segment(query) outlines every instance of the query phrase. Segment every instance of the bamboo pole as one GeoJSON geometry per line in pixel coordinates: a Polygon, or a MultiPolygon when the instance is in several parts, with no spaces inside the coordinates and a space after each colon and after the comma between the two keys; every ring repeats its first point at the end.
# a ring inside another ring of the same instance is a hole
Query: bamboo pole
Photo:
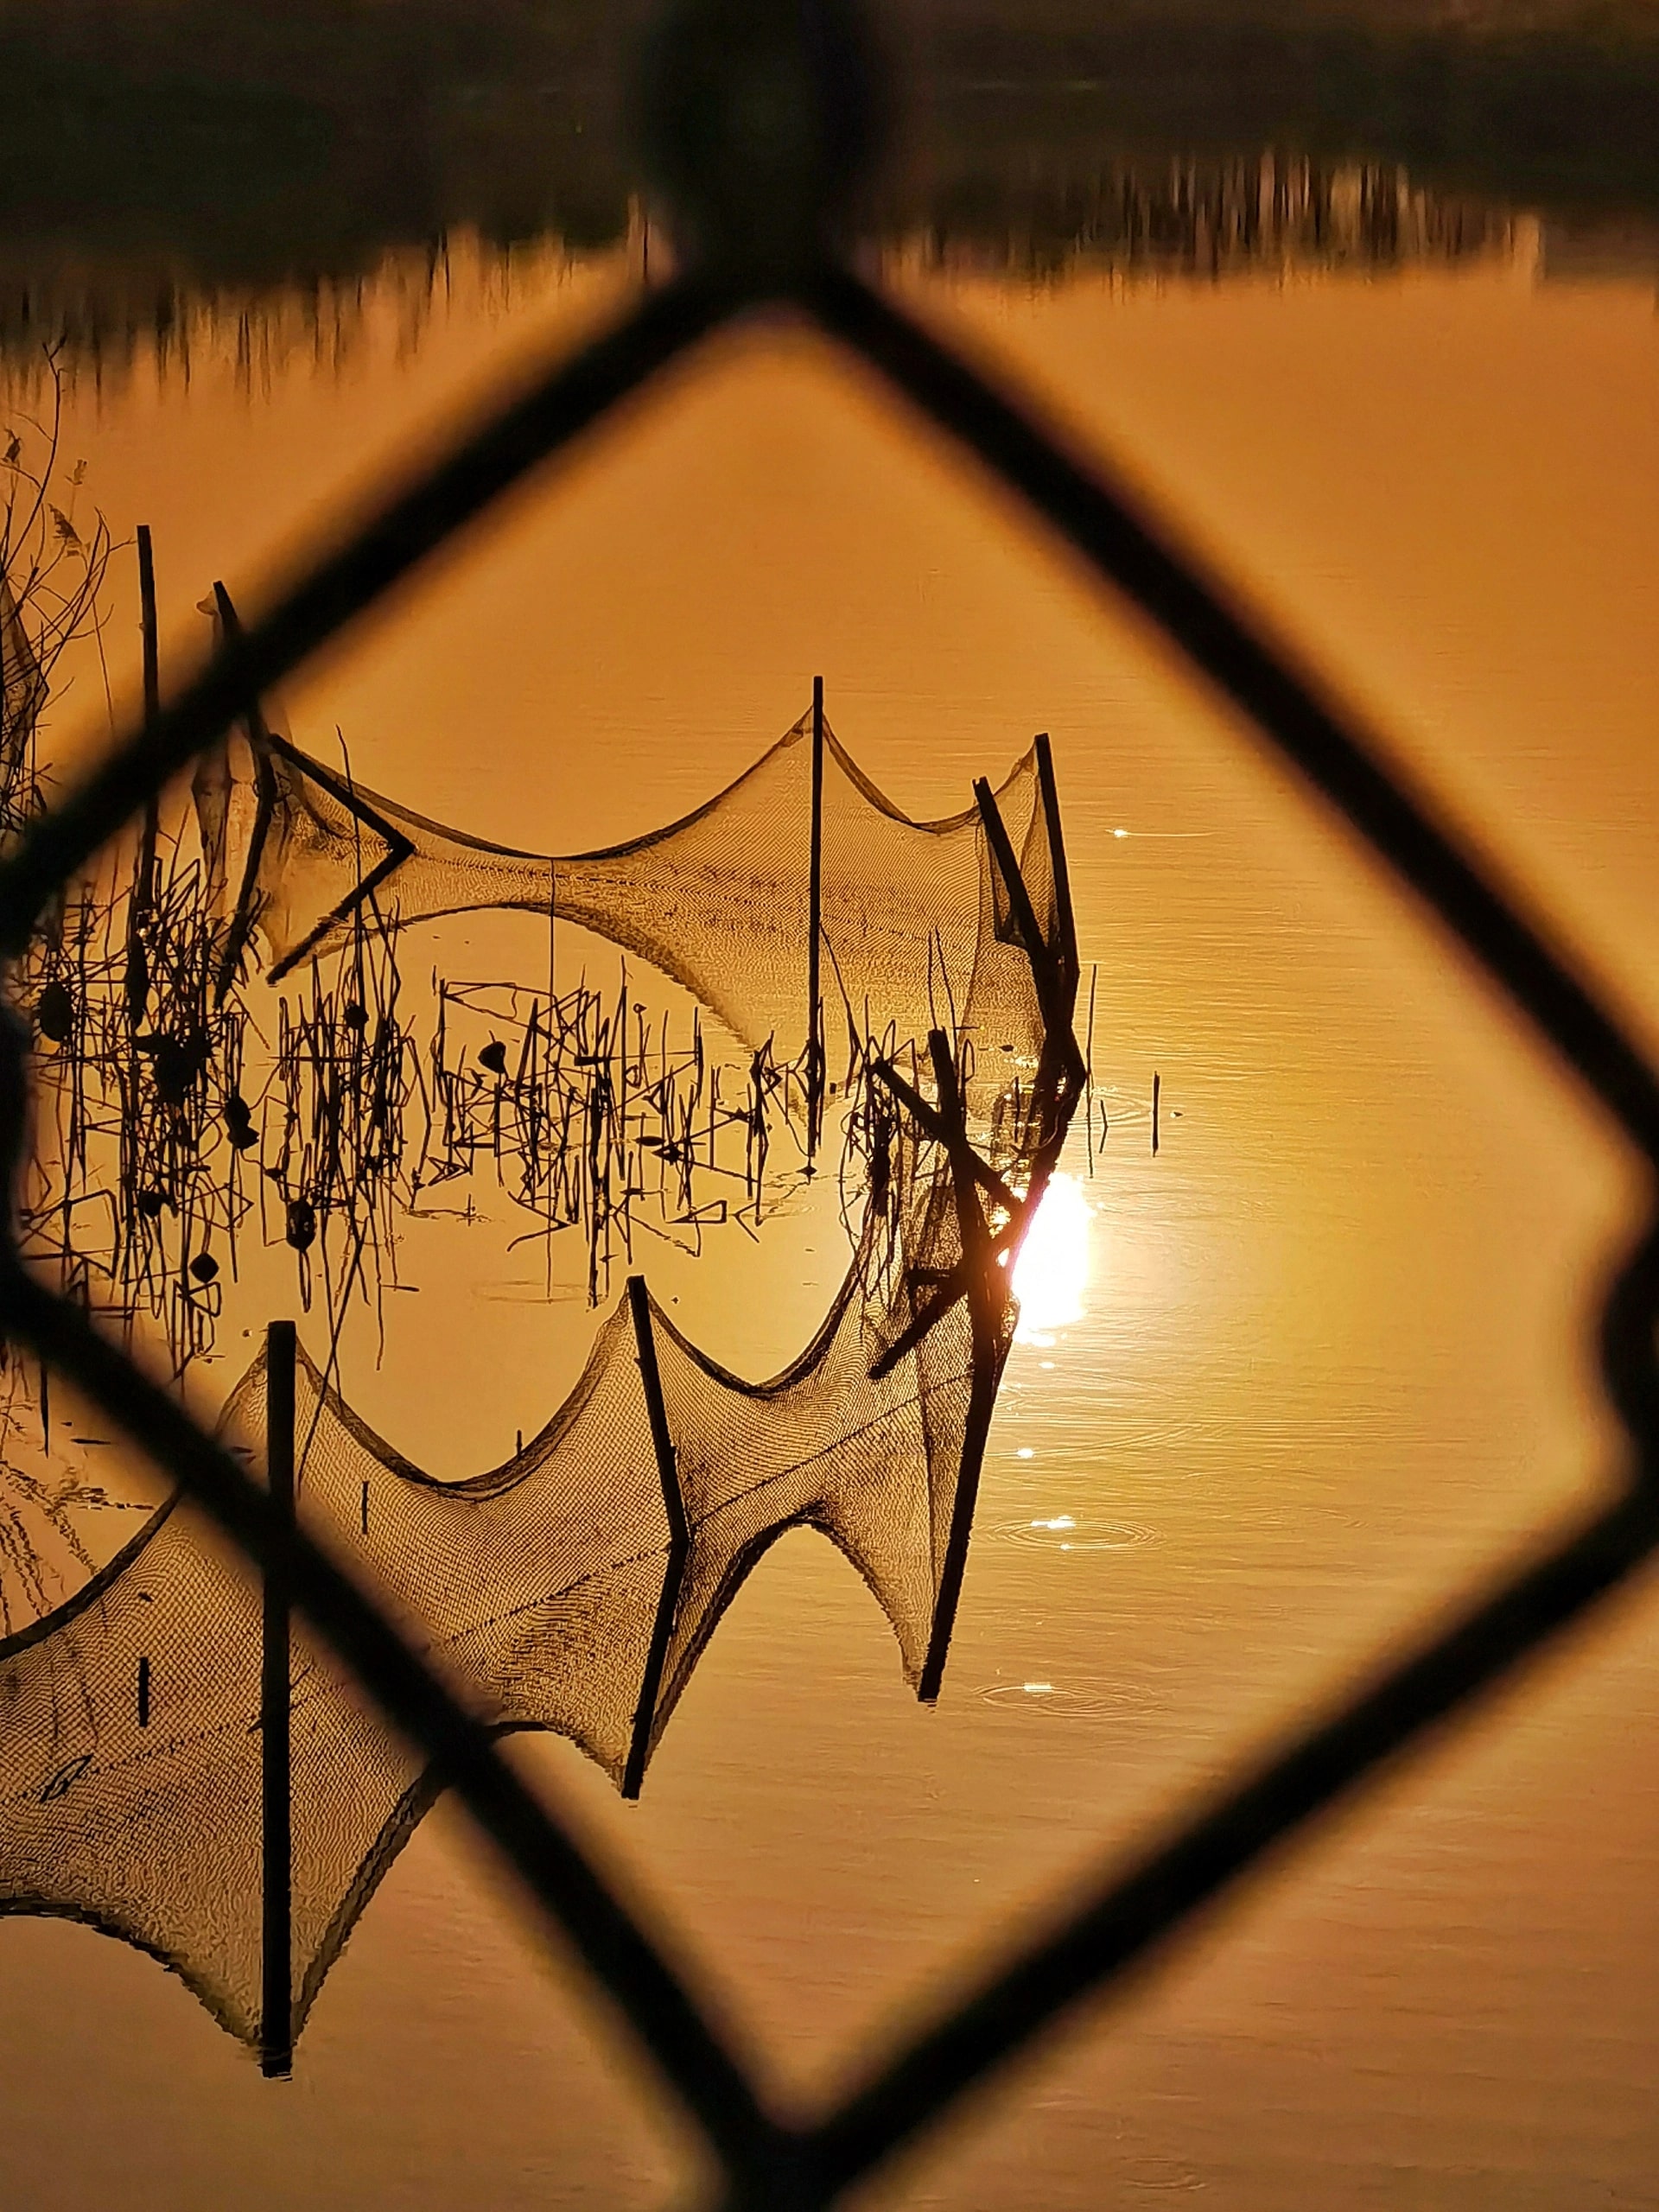
{"type": "MultiPolygon", "coordinates": [[[[147,727],[154,724],[160,713],[159,632],[151,532],[148,524],[139,524],[136,532],[140,594],[144,720],[147,727]]],[[[153,795],[146,803],[143,813],[135,899],[136,913],[147,912],[154,902],[156,843],[159,826],[159,799],[153,795]]]]}
{"type": "Polygon", "coordinates": [[[807,1035],[807,1147],[809,1165],[820,1138],[823,1096],[824,1062],[821,981],[823,798],[824,760],[823,678],[814,677],[811,732],[811,789],[808,891],[807,1035]]]}
{"type": "MultiPolygon", "coordinates": [[[[280,1547],[264,1563],[261,1715],[263,1847],[263,1881],[261,2068],[267,2078],[283,2077],[291,2072],[293,2049],[291,1931],[292,1837],[291,1808],[290,1610],[286,1552],[280,1547]]],[[[294,1524],[296,1332],[292,1321],[271,1321],[267,1329],[267,1483],[281,1538],[294,1524]]]]}

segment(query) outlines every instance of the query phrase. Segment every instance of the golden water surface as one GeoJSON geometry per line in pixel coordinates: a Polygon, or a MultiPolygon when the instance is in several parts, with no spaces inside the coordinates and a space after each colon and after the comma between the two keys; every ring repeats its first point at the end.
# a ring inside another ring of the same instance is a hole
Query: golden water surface
{"type": "MultiPolygon", "coordinates": [[[[799,333],[766,330],[722,342],[323,660],[283,701],[296,738],[427,814],[533,851],[578,851],[664,823],[727,782],[800,713],[820,672],[842,741],[912,816],[953,810],[1043,728],[1054,738],[1107,1135],[1090,1163],[1080,1122],[1057,1205],[1025,1272],[1029,1311],[998,1408],[956,1647],[937,1711],[911,1700],[880,1616],[842,1559],[807,1532],[772,1554],[715,1637],[633,1808],[561,1742],[522,1753],[585,1832],[604,1840],[780,2098],[823,2096],[1020,1923],[1592,1495],[1618,1446],[1597,1394],[1588,1330],[1636,1176],[1586,1107],[1361,855],[1141,632],[869,385],[799,333]]],[[[1038,291],[969,276],[905,278],[922,310],[1000,358],[1171,505],[1184,530],[1383,722],[1401,757],[1567,934],[1650,1045],[1659,1047],[1659,322],[1650,283],[1541,285],[1522,245],[1465,270],[1127,289],[1080,274],[1038,291]]],[[[1488,2212],[1659,2205],[1659,1618],[1650,1583],[1275,1865],[1141,1984],[1077,2021],[872,2192],[870,2202],[1077,2209],[1201,2195],[1234,2212],[1381,2206],[1488,2212]]],[[[20,1921],[0,1925],[5,2212],[651,2205],[695,2170],[686,2139],[599,1999],[540,1948],[458,1816],[445,1811],[407,1849],[333,1974],[285,2084],[270,2085],[175,1980],[86,1929],[20,1921]]],[[[207,645],[196,603],[219,575],[250,608],[286,557],[494,374],[611,313],[635,270],[546,260],[435,304],[412,343],[389,292],[334,359],[296,346],[249,380],[205,339],[190,370],[71,389],[65,442],[118,532],[153,525],[169,667],[207,645]]],[[[594,1323],[579,1296],[550,1303],[493,1224],[410,1229],[380,1363],[367,1328],[347,1339],[346,1395],[401,1450],[445,1474],[496,1463],[569,1387],[594,1323]]],[[[807,1200],[761,1240],[646,1263],[700,1343],[749,1374],[771,1372],[807,1338],[845,1262],[828,1209],[807,1200]]],[[[546,925],[504,916],[442,925],[405,963],[535,980],[546,925]]],[[[63,756],[108,731],[87,668],[53,726],[63,756]]],[[[119,696],[136,681],[135,601],[122,571],[107,648],[119,696]]]]}

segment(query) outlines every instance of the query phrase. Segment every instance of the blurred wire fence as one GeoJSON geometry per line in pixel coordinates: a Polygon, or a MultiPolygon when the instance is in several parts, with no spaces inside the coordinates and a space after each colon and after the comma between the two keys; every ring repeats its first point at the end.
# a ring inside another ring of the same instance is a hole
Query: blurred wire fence
{"type": "MultiPolygon", "coordinates": [[[[503,397],[344,542],[331,548],[29,830],[0,871],[0,944],[15,958],[66,881],[241,714],[535,471],[544,469],[725,326],[781,316],[804,320],[873,371],[898,402],[953,441],[965,465],[1006,490],[1116,599],[1132,603],[1321,804],[1338,814],[1585,1086],[1646,1162],[1659,1169],[1659,1077],[1527,914],[1524,899],[1459,848],[1359,717],[1226,591],[1118,480],[1107,457],[1074,450],[1010,381],[951,348],[862,273],[855,245],[858,194],[886,126],[882,75],[852,14],[826,0],[691,0],[658,28],[641,68],[638,105],[645,146],[677,244],[676,268],[587,347],[503,397]]],[[[0,1269],[0,1326],[76,1387],[207,1510],[334,1648],[469,1808],[558,1940],[580,1959],[707,2141],[730,2207],[830,2206],[1087,1998],[1098,1997],[1315,1815],[1586,1611],[1659,1546],[1659,1220],[1633,1224],[1601,1313],[1601,1369],[1630,1442],[1601,1505],[1510,1580],[1478,1593],[1421,1648],[1380,1657],[1375,1671],[1265,1760],[1235,1775],[1172,1828],[1052,1907],[1047,1927],[979,1967],[968,1994],[901,2047],[871,2059],[861,2085],[816,2117],[772,2110],[691,1980],[592,1856],[345,1573],[283,1515],[282,1502],[194,1424],[172,1395],[22,1267],[11,1220],[0,1269]]],[[[27,1029],[12,1012],[0,1038],[0,1132],[15,1175],[27,1130],[27,1029]]]]}

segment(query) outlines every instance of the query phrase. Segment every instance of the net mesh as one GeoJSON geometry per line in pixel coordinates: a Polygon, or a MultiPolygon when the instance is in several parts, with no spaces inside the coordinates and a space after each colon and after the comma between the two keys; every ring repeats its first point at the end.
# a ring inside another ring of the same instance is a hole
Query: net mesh
{"type": "MultiPolygon", "coordinates": [[[[572,1739],[620,1783],[655,1745],[727,1605],[770,1544],[795,1526],[822,1529],[857,1567],[893,1624],[907,1679],[918,1681],[932,1628],[944,1542],[962,1463],[976,1346],[966,1306],[959,1300],[877,1382],[868,1370],[917,1313],[918,1290],[956,1266],[961,1249],[948,1194],[912,1144],[894,1173],[885,1219],[873,1210],[840,1294],[813,1344],[772,1382],[747,1383],[699,1352],[648,1296],[644,1302],[672,1449],[665,1469],[655,1442],[634,1316],[626,1300],[603,1324],[577,1388],[542,1431],[504,1465],[459,1484],[432,1480],[360,1421],[302,1350],[296,1391],[302,1520],[387,1603],[412,1641],[440,1661],[474,1711],[496,1727],[550,1729],[572,1739]]],[[[261,1608],[257,1586],[185,1505],[166,1505],[73,1605],[0,1646],[0,1907],[88,1918],[174,1964],[228,2029],[253,2040],[259,2024],[261,1608]]],[[[419,1765],[325,1651],[296,1631],[292,1670],[293,1975],[302,2016],[363,1905],[428,1800],[419,1765]]],[[[226,1405],[223,1430],[235,1447],[263,1459],[268,1370],[262,1352],[226,1405]]]]}
{"type": "MultiPolygon", "coordinates": [[[[846,1276],[813,1341],[770,1382],[746,1382],[698,1351],[636,1281],[600,1330],[577,1386],[541,1431],[504,1464],[457,1484],[435,1481],[372,1431],[301,1348],[294,1380],[296,1507],[303,1522],[380,1600],[486,1725],[567,1736],[631,1796],[724,1611],[747,1576],[785,1530],[815,1527],[853,1562],[891,1622],[907,1680],[931,1695],[950,1630],[986,1427],[1015,1321],[1006,1265],[1062,1142],[1076,1090],[1062,868],[1049,847],[1055,818],[1034,771],[1016,770],[1020,867],[995,859],[983,815],[923,829],[894,816],[846,763],[843,781],[866,814],[892,825],[892,849],[831,845],[827,789],[823,852],[846,857],[824,926],[846,980],[896,974],[904,944],[931,944],[934,973],[962,978],[953,1042],[929,996],[931,1060],[912,1049],[905,1073],[861,1040],[862,1103],[849,1122],[868,1166],[862,1213],[846,1276]],[[902,915],[915,890],[896,855],[918,837],[954,855],[958,882],[923,926],[874,918],[883,872],[902,915]],[[977,1058],[982,1103],[972,1109],[963,1081],[977,1058]]],[[[361,1910],[436,1791],[434,1780],[327,1652],[297,1626],[289,1645],[287,1705],[262,1701],[266,1624],[258,1581],[182,1503],[167,1504],[70,1604],[0,1643],[0,1911],[66,1914],[118,1934],[172,1965],[232,2033],[271,2045],[265,1944],[272,1902],[261,1828],[268,1731],[289,1733],[290,1871],[281,1897],[292,1993],[277,2040],[289,2045],[361,1910]]],[[[726,967],[757,1015],[771,987],[764,957],[745,963],[702,843],[728,795],[656,842],[593,860],[594,910],[643,917],[658,895],[667,917],[656,942],[698,975],[726,967]]],[[[265,1462],[271,1370],[263,1352],[226,1402],[221,1433],[256,1468],[265,1462]]],[[[777,802],[804,751],[798,729],[753,772],[777,802]]],[[[774,879],[745,909],[759,939],[777,912],[774,879]]]]}
{"type": "MultiPolygon", "coordinates": [[[[444,827],[353,782],[277,738],[234,743],[221,766],[201,779],[198,817],[229,931],[261,942],[273,976],[343,941],[353,913],[370,897],[403,925],[489,907],[525,910],[578,924],[650,963],[684,987],[750,1048],[804,1039],[810,1027],[807,976],[811,895],[813,717],[809,712],[728,788],[685,818],[605,851],[556,858],[514,851],[444,827]]],[[[1027,962],[1003,914],[985,926],[998,898],[978,809],[929,823],[911,820],[866,776],[826,724],[823,730],[819,884],[823,955],[820,987],[830,1057],[868,1038],[918,1039],[938,1025],[1014,1055],[1033,1056],[1041,1042],[1027,962]]],[[[995,794],[1017,853],[1041,863],[1046,852],[1034,750],[1026,751],[995,794]]]]}
{"type": "Polygon", "coordinates": [[[165,1504],[103,1571],[61,1610],[0,1646],[0,1738],[5,1754],[0,1790],[0,1908],[84,1920],[150,1952],[179,1972],[225,2026],[249,2040],[257,2034],[261,1931],[260,1592],[255,1577],[186,1505],[165,1504]]]}

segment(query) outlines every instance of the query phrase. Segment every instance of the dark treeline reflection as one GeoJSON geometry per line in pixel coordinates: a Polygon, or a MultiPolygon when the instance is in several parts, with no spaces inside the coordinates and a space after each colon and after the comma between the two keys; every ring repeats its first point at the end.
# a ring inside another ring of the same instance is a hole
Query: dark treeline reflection
{"type": "MultiPolygon", "coordinates": [[[[1175,276],[1211,279],[1266,270],[1347,267],[1381,269],[1427,261],[1451,263],[1507,247],[1514,221],[1500,206],[1421,187],[1398,166],[1264,153],[1235,156],[1121,155],[1098,149],[1075,162],[1032,149],[962,161],[931,172],[926,191],[890,199],[883,227],[890,246],[931,266],[972,269],[1043,282],[1085,270],[1128,278],[1175,276]]],[[[143,348],[187,359],[192,315],[205,308],[222,328],[232,325],[250,364],[295,317],[318,334],[348,334],[362,283],[410,244],[393,225],[384,238],[363,238],[363,273],[315,257],[291,275],[207,268],[156,245],[84,255],[46,240],[0,245],[0,354],[25,363],[46,346],[63,346],[67,362],[121,363],[143,348]]],[[[399,273],[411,312],[419,316],[421,294],[443,278],[450,231],[464,228],[508,255],[513,242],[467,215],[442,224],[399,273]]],[[[638,210],[623,197],[602,234],[563,227],[552,207],[541,233],[577,253],[644,244],[638,210]]]]}
{"type": "Polygon", "coordinates": [[[1072,162],[1031,149],[997,167],[984,160],[939,173],[929,206],[915,208],[911,237],[929,257],[946,264],[969,263],[1032,276],[1062,276],[1075,265],[1130,276],[1160,273],[1212,276],[1275,267],[1383,266],[1424,260],[1454,260],[1508,244],[1512,223],[1502,209],[1477,200],[1423,188],[1393,163],[1325,161],[1274,152],[1233,156],[1096,155],[1092,162],[1072,162]]]}
{"type": "MultiPolygon", "coordinates": [[[[908,114],[903,159],[885,179],[871,221],[885,238],[1025,274],[1061,272],[1077,257],[1124,269],[1221,273],[1262,264],[1393,263],[1490,247],[1512,207],[1643,228],[1659,215],[1659,37],[1637,27],[1479,29],[1395,16],[1384,26],[1302,8],[1294,23],[1222,1],[1109,12],[1066,0],[1010,10],[980,0],[906,0],[891,30],[908,114]]],[[[579,253],[627,236],[639,186],[618,92],[645,3],[536,9],[511,1],[404,0],[395,8],[298,0],[279,10],[230,9],[192,0],[13,0],[0,21],[0,344],[13,355],[59,336],[97,351],[168,328],[199,300],[248,302],[362,277],[395,251],[431,250],[463,230],[499,248],[551,236],[579,253]]]]}

